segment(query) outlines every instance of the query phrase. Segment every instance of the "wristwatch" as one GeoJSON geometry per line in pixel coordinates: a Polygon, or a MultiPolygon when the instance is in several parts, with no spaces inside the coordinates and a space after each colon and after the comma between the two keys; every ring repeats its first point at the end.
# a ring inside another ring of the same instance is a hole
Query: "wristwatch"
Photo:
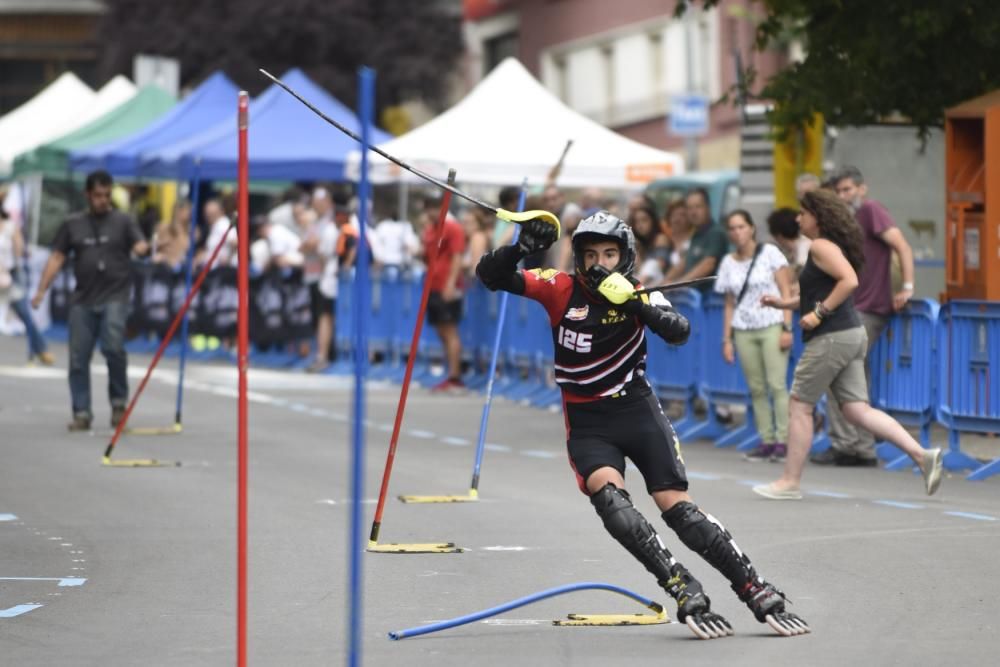
{"type": "Polygon", "coordinates": [[[786,323],[782,323],[782,331],[787,333],[791,333],[793,332],[793,328],[791,324],[786,323]]]}

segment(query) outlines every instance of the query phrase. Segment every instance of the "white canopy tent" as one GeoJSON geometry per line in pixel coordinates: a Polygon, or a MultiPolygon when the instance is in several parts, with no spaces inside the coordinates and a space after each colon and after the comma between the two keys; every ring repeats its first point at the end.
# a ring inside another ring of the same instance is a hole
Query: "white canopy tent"
{"type": "MultiPolygon", "coordinates": [[[[683,173],[683,159],[679,155],[645,145],[622,136],[570,109],[545,88],[515,59],[507,58],[457,104],[432,120],[408,133],[378,146],[384,151],[431,175],[444,179],[449,168],[456,168],[458,180],[467,183],[502,185],[519,182],[526,177],[530,183],[541,184],[562,153],[568,140],[573,140],[557,182],[562,186],[636,188],[653,179],[683,173]]],[[[374,153],[370,156],[371,176],[374,182],[413,181],[417,178],[374,153]]],[[[360,151],[355,151],[349,157],[348,173],[356,179],[359,172],[360,151]]]]}
{"type": "Polygon", "coordinates": [[[80,122],[75,123],[69,132],[79,129],[116,108],[133,97],[137,92],[137,88],[125,75],[116,75],[97,91],[91,106],[79,115],[80,122]]]}
{"type": "Polygon", "coordinates": [[[79,126],[81,111],[88,112],[95,100],[96,93],[71,72],[66,72],[28,101],[0,118],[0,179],[10,173],[14,157],[47,141],[63,135],[79,126]]]}
{"type": "MultiPolygon", "coordinates": [[[[27,102],[0,118],[0,179],[9,174],[16,156],[81,128],[132,98],[137,92],[136,86],[125,76],[117,75],[110,80],[96,93],[68,71],[27,102]]],[[[19,222],[27,218],[25,206],[33,207],[36,221],[41,193],[41,175],[31,175],[19,179],[17,187],[10,187],[2,204],[9,215],[19,222]]]]}

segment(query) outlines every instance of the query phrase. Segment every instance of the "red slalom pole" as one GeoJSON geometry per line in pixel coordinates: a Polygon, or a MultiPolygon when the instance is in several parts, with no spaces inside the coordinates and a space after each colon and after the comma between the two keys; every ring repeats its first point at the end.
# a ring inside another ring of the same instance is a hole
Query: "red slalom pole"
{"type": "MultiPolygon", "coordinates": [[[[383,512],[393,463],[410,383],[430,291],[430,278],[429,271],[425,278],[422,294],[410,347],[392,434],[375,515],[370,534],[368,547],[372,548],[377,545],[383,512]]],[[[443,230],[448,212],[452,194],[451,190],[445,190],[439,212],[438,227],[443,230]]],[[[447,183],[453,186],[455,182],[455,169],[449,171],[447,183]]]]}
{"type": "Polygon", "coordinates": [[[249,209],[248,186],[248,145],[247,141],[249,97],[247,91],[240,91],[238,106],[238,271],[237,279],[238,293],[238,425],[238,495],[237,512],[238,526],[237,639],[237,663],[239,667],[245,667],[247,660],[246,644],[247,636],[247,536],[248,518],[247,514],[248,440],[248,410],[247,387],[249,317],[249,209]]]}
{"type": "Polygon", "coordinates": [[[225,243],[232,226],[230,226],[195,280],[182,306],[179,310],[159,346],[144,377],[133,396],[104,453],[104,458],[108,459],[126,425],[135,405],[147,384],[155,368],[185,315],[194,297],[199,290],[207,274],[225,243]]]}

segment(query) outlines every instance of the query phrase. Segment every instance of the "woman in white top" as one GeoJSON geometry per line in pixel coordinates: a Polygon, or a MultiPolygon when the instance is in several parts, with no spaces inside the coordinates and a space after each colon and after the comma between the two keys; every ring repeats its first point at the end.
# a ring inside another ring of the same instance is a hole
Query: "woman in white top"
{"type": "Polygon", "coordinates": [[[755,423],[763,444],[744,457],[751,461],[783,461],[787,452],[788,411],[787,368],[792,339],[791,312],[759,307],[763,295],[779,295],[784,299],[790,295],[790,280],[787,260],[775,245],[757,242],[752,217],[746,210],[735,210],[726,217],[727,234],[736,251],[725,256],[720,265],[714,290],[725,295],[725,303],[722,353],[726,363],[735,363],[734,345],[751,394],[755,423]]]}
{"type": "Polygon", "coordinates": [[[31,358],[37,360],[46,365],[52,365],[55,361],[54,355],[48,351],[47,344],[34,322],[23,283],[19,265],[24,251],[24,240],[20,229],[14,221],[9,219],[0,206],[0,299],[9,301],[10,307],[22,322],[28,337],[31,358]]]}

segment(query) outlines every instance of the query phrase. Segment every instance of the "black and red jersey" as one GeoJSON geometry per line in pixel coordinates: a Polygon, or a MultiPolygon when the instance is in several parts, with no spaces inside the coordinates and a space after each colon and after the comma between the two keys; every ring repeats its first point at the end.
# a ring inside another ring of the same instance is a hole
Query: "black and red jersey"
{"type": "Polygon", "coordinates": [[[625,314],[603,299],[592,296],[571,275],[552,269],[523,271],[525,283],[524,296],[542,304],[547,311],[553,335],[555,379],[567,402],[575,402],[595,400],[618,393],[631,382],[645,374],[646,356],[645,327],[637,317],[625,314]]]}

